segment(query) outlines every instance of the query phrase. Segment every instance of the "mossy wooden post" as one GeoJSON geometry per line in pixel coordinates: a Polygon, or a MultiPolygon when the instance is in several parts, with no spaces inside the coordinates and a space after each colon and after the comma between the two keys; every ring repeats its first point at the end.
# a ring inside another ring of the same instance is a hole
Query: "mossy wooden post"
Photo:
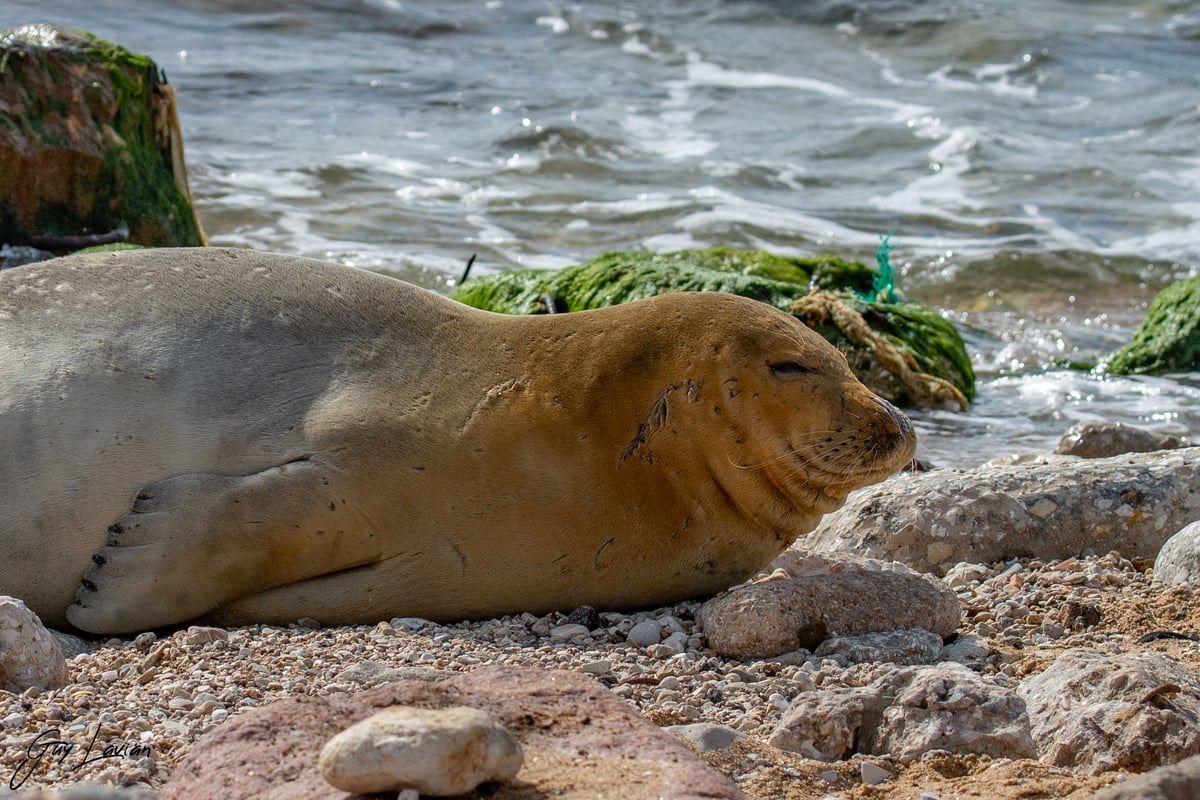
{"type": "Polygon", "coordinates": [[[1103,368],[1110,374],[1138,374],[1159,375],[1178,372],[1200,372],[1200,275],[1192,278],[1176,282],[1161,291],[1150,305],[1145,319],[1128,345],[1115,353],[1103,368]]]}
{"type": "Polygon", "coordinates": [[[580,265],[551,270],[514,270],[469,280],[450,294],[452,298],[472,306],[503,313],[528,314],[575,311],[601,307],[678,291],[722,291],[757,299],[797,315],[845,352],[859,379],[883,397],[908,407],[966,407],[974,396],[975,377],[964,344],[956,329],[934,310],[914,303],[865,301],[859,296],[871,290],[878,272],[858,262],[827,255],[800,258],[726,247],[662,254],[631,252],[609,252],[580,265]],[[798,310],[797,300],[808,297],[821,298],[824,310],[798,310]]]}
{"type": "Polygon", "coordinates": [[[60,252],[106,242],[123,241],[148,246],[205,245],[204,234],[193,210],[173,92],[152,60],[84,32],[47,25],[32,25],[0,33],[0,243],[35,246],[60,252]]]}

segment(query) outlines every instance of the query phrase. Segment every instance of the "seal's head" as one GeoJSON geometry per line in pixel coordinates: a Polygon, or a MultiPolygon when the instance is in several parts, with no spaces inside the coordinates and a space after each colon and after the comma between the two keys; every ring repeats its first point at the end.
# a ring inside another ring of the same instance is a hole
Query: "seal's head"
{"type": "MultiPolygon", "coordinates": [[[[704,323],[685,326],[693,335],[679,345],[672,360],[678,364],[684,351],[688,370],[664,390],[649,420],[675,418],[669,429],[678,435],[674,444],[656,443],[692,485],[707,487],[707,502],[728,505],[791,538],[814,528],[821,516],[841,506],[850,491],[879,481],[911,462],[917,442],[912,424],[902,412],[866,388],[851,371],[843,354],[797,319],[766,304],[727,295],[709,295],[703,303],[695,303],[685,312],[704,315],[704,323]]],[[[648,439],[644,432],[629,445],[632,454],[648,439]]]]}

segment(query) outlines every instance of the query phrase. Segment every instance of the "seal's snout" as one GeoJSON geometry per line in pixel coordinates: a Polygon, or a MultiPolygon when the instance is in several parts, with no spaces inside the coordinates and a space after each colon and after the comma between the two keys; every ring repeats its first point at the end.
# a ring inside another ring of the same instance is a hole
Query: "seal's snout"
{"type": "Polygon", "coordinates": [[[897,435],[904,437],[912,436],[913,430],[912,423],[908,416],[890,403],[877,396],[872,398],[875,403],[880,406],[885,416],[897,435]]]}

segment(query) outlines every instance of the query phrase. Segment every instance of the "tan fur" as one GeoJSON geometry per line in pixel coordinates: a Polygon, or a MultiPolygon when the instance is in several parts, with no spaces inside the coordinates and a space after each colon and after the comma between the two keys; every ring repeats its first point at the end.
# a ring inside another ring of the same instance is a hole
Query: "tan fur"
{"type": "Polygon", "coordinates": [[[512,318],[474,310],[398,280],[321,262],[238,250],[178,248],[78,256],[0,272],[0,483],[6,496],[0,523],[0,593],[21,597],[49,623],[98,632],[129,632],[203,617],[226,624],[285,623],[307,615],[328,624],[367,623],[400,615],[449,620],[576,607],[635,608],[708,595],[751,575],[858,487],[881,479],[912,459],[915,439],[906,418],[860,385],[835,349],[788,315],[761,303],[722,294],[678,294],[586,313],[512,318]]]}

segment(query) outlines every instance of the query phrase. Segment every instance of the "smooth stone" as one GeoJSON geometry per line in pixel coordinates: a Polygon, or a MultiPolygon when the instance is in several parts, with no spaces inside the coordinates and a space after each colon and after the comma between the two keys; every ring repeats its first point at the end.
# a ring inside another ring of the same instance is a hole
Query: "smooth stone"
{"type": "Polygon", "coordinates": [[[641,648],[645,648],[662,641],[662,626],[658,620],[648,619],[635,624],[627,634],[628,641],[641,648]]]}
{"type": "Polygon", "coordinates": [[[1200,584],[1200,521],[1196,521],[1184,527],[1165,542],[1156,556],[1153,575],[1155,582],[1169,586],[1200,584]]]}
{"type": "Polygon", "coordinates": [[[740,739],[746,738],[745,734],[728,726],[712,723],[702,722],[692,724],[668,726],[663,729],[679,737],[692,744],[699,752],[704,753],[727,749],[740,739]]]}
{"type": "Polygon", "coordinates": [[[318,763],[323,777],[333,786],[344,791],[361,793],[396,792],[411,788],[432,796],[450,796],[469,792],[485,782],[510,780],[520,771],[523,757],[522,749],[514,737],[482,710],[466,707],[433,708],[393,707],[379,712],[351,726],[328,741],[321,752],[318,763]]]}
{"type": "Polygon", "coordinates": [[[1136,452],[1150,452],[1181,447],[1181,440],[1177,436],[1162,434],[1117,422],[1094,420],[1088,420],[1076,424],[1063,435],[1054,451],[1058,454],[1072,455],[1084,458],[1101,458],[1136,452]]]}
{"type": "Polygon", "coordinates": [[[860,774],[863,784],[870,786],[880,785],[893,777],[892,773],[885,769],[867,761],[863,761],[860,766],[860,774]]]}

